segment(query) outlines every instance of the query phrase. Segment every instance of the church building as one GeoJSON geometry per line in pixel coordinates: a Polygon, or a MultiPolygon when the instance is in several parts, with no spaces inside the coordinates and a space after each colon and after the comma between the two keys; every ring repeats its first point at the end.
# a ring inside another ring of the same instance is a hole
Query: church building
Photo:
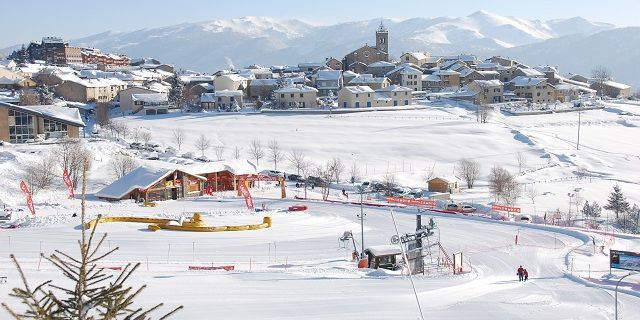
{"type": "Polygon", "coordinates": [[[389,57],[388,50],[388,31],[382,22],[376,32],[376,43],[375,47],[372,47],[367,44],[360,48],[346,55],[343,60],[343,68],[346,70],[350,70],[360,74],[366,70],[366,66],[372,63],[380,61],[388,61],[389,57]]]}

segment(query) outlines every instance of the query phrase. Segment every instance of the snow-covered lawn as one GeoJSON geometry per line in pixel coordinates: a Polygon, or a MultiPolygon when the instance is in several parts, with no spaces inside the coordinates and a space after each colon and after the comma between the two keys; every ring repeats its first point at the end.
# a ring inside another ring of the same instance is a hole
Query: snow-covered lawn
{"type": "MultiPolygon", "coordinates": [[[[518,180],[539,193],[534,203],[524,195],[516,203],[527,215],[570,208],[567,194],[581,187],[580,197],[603,204],[615,184],[619,184],[631,203],[640,203],[640,141],[638,135],[639,116],[618,114],[622,111],[638,114],[633,105],[609,104],[605,109],[581,112],[580,150],[576,150],[578,113],[511,117],[495,114],[487,124],[477,124],[471,111],[444,105],[422,110],[334,115],[184,114],[118,118],[130,127],[152,131],[152,141],[172,147],[171,129],[181,128],[189,139],[180,152],[198,152],[193,142],[204,133],[217,145],[226,146],[225,158],[232,158],[232,149],[238,145],[245,158],[251,140],[258,138],[264,143],[276,138],[285,151],[299,149],[318,164],[337,156],[349,167],[356,162],[362,179],[378,179],[390,171],[402,186],[426,189],[426,174],[433,168],[435,175],[452,176],[456,162],[465,156],[482,162],[482,177],[476,188],[452,195],[454,199],[486,207],[491,201],[485,176],[493,165],[502,166],[515,173],[519,170],[516,155],[521,152],[527,159],[518,180]],[[577,172],[586,172],[586,177],[577,181],[577,172]]],[[[104,262],[105,266],[121,266],[130,261],[143,263],[131,282],[150,286],[140,299],[143,305],[162,300],[168,305],[185,304],[177,319],[209,319],[214,317],[238,319],[271,319],[418,318],[417,309],[409,280],[397,273],[357,269],[350,259],[351,246],[343,249],[338,239],[345,230],[352,230],[359,240],[358,206],[309,202],[310,211],[296,214],[274,211],[301,201],[276,200],[277,189],[266,186],[252,191],[257,205],[265,204],[272,211],[256,214],[243,209],[243,202],[230,193],[215,197],[163,202],[153,209],[129,202],[109,203],[88,196],[88,215],[186,216],[201,211],[209,224],[236,224],[257,223],[266,215],[273,217],[273,228],[247,232],[215,233],[149,232],[144,224],[118,223],[99,225],[99,232],[109,232],[108,247],[121,246],[121,250],[104,262]],[[235,265],[235,271],[186,271],[189,265],[235,265]]],[[[459,276],[418,276],[415,283],[426,318],[522,319],[613,319],[613,293],[597,286],[607,286],[624,272],[617,271],[609,278],[607,257],[593,250],[591,234],[599,244],[608,241],[607,237],[578,231],[466,217],[434,214],[439,225],[441,241],[449,253],[463,251],[469,272],[459,276]],[[519,283],[514,272],[520,264],[530,271],[530,282],[519,283]],[[587,278],[590,267],[593,280],[588,286],[572,276],[587,278]]],[[[60,178],[55,190],[35,194],[36,216],[26,227],[0,231],[0,276],[8,275],[8,284],[0,284],[0,296],[6,297],[11,287],[19,285],[17,274],[7,258],[9,253],[16,253],[33,282],[61,278],[48,263],[39,261],[39,252],[50,253],[55,249],[74,251],[79,221],[70,214],[79,211],[79,201],[66,199],[66,190],[60,178]]],[[[24,146],[14,145],[0,148],[0,200],[17,208],[26,208],[18,184],[26,164],[50,152],[51,145],[24,146]]],[[[88,189],[91,194],[112,181],[108,161],[125,147],[109,141],[87,142],[94,155],[88,189]]],[[[388,244],[394,230],[388,209],[366,207],[365,245],[388,244]]],[[[637,296],[622,293],[619,301],[622,320],[640,312],[637,296]]],[[[397,209],[400,232],[411,232],[415,224],[414,209],[397,209]]],[[[639,252],[639,238],[623,236],[605,247],[639,252]]],[[[628,293],[639,279],[629,277],[623,287],[628,293]]],[[[258,167],[274,169],[268,158],[262,158],[258,167]]],[[[288,192],[290,198],[303,192],[290,185],[288,192]]],[[[277,169],[292,171],[284,162],[277,169]]],[[[333,189],[331,197],[340,197],[339,190],[333,189]]],[[[216,158],[211,149],[206,156],[216,158]]],[[[2,298],[14,304],[16,300],[2,298]]]]}

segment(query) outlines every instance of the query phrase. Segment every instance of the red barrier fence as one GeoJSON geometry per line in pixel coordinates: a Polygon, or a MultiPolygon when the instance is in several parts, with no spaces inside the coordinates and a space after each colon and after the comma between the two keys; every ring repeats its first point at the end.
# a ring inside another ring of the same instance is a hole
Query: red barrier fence
{"type": "Polygon", "coordinates": [[[188,266],[188,270],[205,271],[218,270],[233,271],[235,268],[235,266],[188,266]]]}

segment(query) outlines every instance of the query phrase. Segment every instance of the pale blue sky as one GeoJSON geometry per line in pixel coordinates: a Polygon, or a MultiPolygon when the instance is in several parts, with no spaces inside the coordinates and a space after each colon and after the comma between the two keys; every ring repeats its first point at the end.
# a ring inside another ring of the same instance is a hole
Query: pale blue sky
{"type": "Polygon", "coordinates": [[[448,0],[444,1],[418,0],[414,1],[370,0],[365,1],[351,0],[249,0],[227,1],[205,0],[76,0],[31,0],[27,1],[13,1],[2,3],[0,48],[41,38],[48,35],[72,39],[109,30],[126,31],[191,22],[251,16],[266,16],[278,18],[295,18],[318,24],[329,24],[338,22],[379,18],[399,18],[451,16],[465,16],[482,9],[498,14],[533,19],[545,20],[580,16],[591,20],[611,23],[620,26],[631,26],[640,25],[637,15],[640,10],[640,0],[525,0],[448,0]]]}

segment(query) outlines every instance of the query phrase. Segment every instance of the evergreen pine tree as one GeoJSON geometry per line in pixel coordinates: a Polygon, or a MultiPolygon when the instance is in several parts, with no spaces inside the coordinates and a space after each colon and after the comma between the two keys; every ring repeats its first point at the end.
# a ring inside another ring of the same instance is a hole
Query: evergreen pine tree
{"type": "Polygon", "coordinates": [[[595,218],[599,218],[601,215],[602,209],[596,201],[594,201],[590,206],[590,212],[592,217],[595,218]]]}
{"type": "Polygon", "coordinates": [[[585,217],[591,217],[592,213],[591,208],[588,201],[585,201],[584,205],[583,206],[582,212],[585,217]]]}
{"type": "Polygon", "coordinates": [[[620,186],[616,185],[613,192],[609,195],[608,204],[603,208],[614,212],[616,216],[616,220],[618,220],[621,213],[625,213],[629,211],[629,204],[626,200],[624,195],[621,191],[620,186]]]}
{"type": "Polygon", "coordinates": [[[170,103],[172,103],[178,108],[182,107],[183,101],[183,96],[184,86],[177,73],[172,77],[171,82],[171,87],[169,91],[168,99],[170,103]]]}

